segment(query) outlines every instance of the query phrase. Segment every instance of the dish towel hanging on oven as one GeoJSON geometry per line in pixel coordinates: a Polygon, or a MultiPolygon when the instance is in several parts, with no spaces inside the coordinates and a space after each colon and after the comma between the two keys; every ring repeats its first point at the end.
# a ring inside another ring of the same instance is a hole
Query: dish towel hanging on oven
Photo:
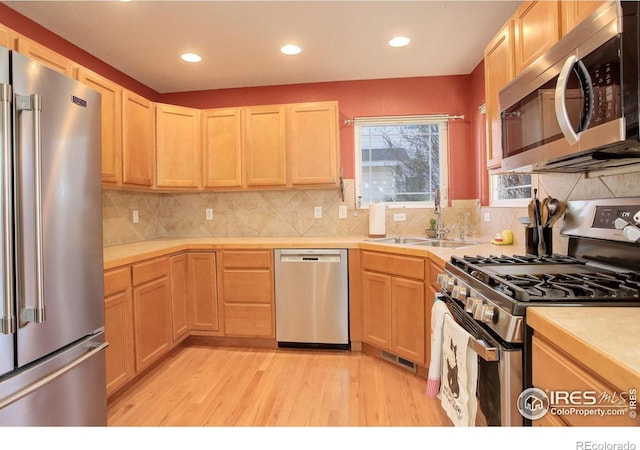
{"type": "Polygon", "coordinates": [[[468,332],[458,325],[448,313],[444,318],[442,346],[442,360],[441,403],[447,414],[455,426],[474,426],[477,407],[477,399],[476,395],[478,356],[469,345],[469,339],[474,339],[468,332]]]}
{"type": "Polygon", "coordinates": [[[449,310],[445,302],[440,300],[436,296],[431,312],[431,353],[426,392],[427,397],[433,398],[437,397],[440,390],[442,366],[442,338],[444,319],[445,315],[449,314],[449,310]]]}

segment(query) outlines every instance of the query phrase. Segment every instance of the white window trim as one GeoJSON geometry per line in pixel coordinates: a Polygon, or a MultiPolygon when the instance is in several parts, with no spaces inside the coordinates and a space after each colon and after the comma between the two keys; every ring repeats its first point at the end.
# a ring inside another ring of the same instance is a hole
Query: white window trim
{"type": "Polygon", "coordinates": [[[535,174],[531,174],[531,187],[532,197],[528,198],[518,199],[496,199],[495,196],[496,189],[494,180],[496,178],[492,175],[489,176],[490,207],[510,207],[514,208],[527,207],[530,201],[533,197],[533,193],[534,189],[538,189],[539,179],[539,175],[535,174]]]}
{"type": "MultiPolygon", "coordinates": [[[[443,124],[444,126],[440,128],[440,161],[441,183],[440,190],[442,203],[446,205],[448,202],[448,177],[449,127],[448,120],[451,116],[443,115],[424,115],[422,116],[387,116],[354,118],[352,122],[354,126],[355,171],[355,184],[356,206],[359,209],[369,209],[369,202],[362,202],[362,155],[359,129],[363,125],[405,125],[431,123],[443,124]]],[[[388,202],[384,206],[388,209],[432,208],[435,206],[433,201],[420,201],[416,202],[388,202]]]]}

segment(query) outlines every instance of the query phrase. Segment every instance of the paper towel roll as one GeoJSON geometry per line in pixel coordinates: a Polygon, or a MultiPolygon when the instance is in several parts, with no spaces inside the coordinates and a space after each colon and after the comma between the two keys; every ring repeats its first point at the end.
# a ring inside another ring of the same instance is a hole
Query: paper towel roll
{"type": "Polygon", "coordinates": [[[377,202],[369,204],[369,237],[386,237],[385,224],[385,204],[383,203],[377,202]]]}

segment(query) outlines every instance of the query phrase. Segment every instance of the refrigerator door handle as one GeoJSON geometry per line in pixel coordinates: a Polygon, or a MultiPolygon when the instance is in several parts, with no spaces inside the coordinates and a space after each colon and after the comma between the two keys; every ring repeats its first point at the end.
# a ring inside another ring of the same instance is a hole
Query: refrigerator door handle
{"type": "Polygon", "coordinates": [[[94,348],[69,364],[52,373],[51,373],[26,387],[0,400],[0,409],[1,409],[19,400],[40,389],[86,361],[90,359],[105,349],[109,346],[109,342],[104,342],[94,348]]]}
{"type": "Polygon", "coordinates": [[[0,210],[3,230],[2,255],[1,254],[3,268],[2,279],[3,288],[2,292],[3,298],[3,313],[0,317],[0,334],[13,334],[16,330],[15,312],[13,298],[13,234],[12,211],[12,163],[11,156],[12,152],[11,139],[11,116],[12,90],[9,84],[0,84],[0,124],[1,128],[0,157],[2,184],[2,206],[0,210]]]}
{"type": "Polygon", "coordinates": [[[42,100],[41,95],[37,94],[33,94],[29,96],[24,96],[15,94],[15,106],[17,112],[26,111],[33,111],[33,118],[34,176],[34,201],[35,239],[36,265],[35,269],[36,273],[35,279],[36,285],[35,289],[36,303],[35,308],[25,308],[22,312],[20,317],[22,322],[42,323],[46,321],[44,294],[44,276],[43,271],[44,263],[43,259],[42,218],[42,168],[42,151],[41,122],[42,100]]]}

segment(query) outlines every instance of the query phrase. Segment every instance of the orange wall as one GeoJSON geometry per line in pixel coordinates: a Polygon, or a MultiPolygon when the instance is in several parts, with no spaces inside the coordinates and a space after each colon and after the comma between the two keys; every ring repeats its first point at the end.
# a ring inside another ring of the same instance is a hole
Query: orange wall
{"type": "Polygon", "coordinates": [[[314,101],[335,100],[339,101],[341,160],[346,179],[354,176],[354,133],[352,125],[344,125],[344,120],[362,116],[436,114],[465,115],[465,120],[450,120],[449,144],[450,148],[450,199],[478,198],[478,175],[475,162],[476,156],[471,134],[472,127],[469,117],[469,74],[456,76],[424,77],[315,83],[290,85],[227,89],[167,94],[161,94],[160,101],[168,103],[199,108],[211,108],[314,101]]]}
{"type": "Polygon", "coordinates": [[[450,120],[449,137],[449,177],[450,199],[478,198],[481,194],[482,172],[478,154],[477,119],[477,95],[480,91],[484,97],[484,81],[479,83],[478,68],[470,75],[330,82],[292,85],[259,87],[161,94],[130,77],[4,5],[0,3],[0,22],[22,34],[45,45],[84,66],[153,101],[202,108],[224,107],[331,100],[338,100],[340,110],[340,129],[341,161],[346,178],[354,178],[354,134],[352,126],[344,125],[344,120],[359,116],[435,114],[465,115],[465,120],[450,120]]]}

